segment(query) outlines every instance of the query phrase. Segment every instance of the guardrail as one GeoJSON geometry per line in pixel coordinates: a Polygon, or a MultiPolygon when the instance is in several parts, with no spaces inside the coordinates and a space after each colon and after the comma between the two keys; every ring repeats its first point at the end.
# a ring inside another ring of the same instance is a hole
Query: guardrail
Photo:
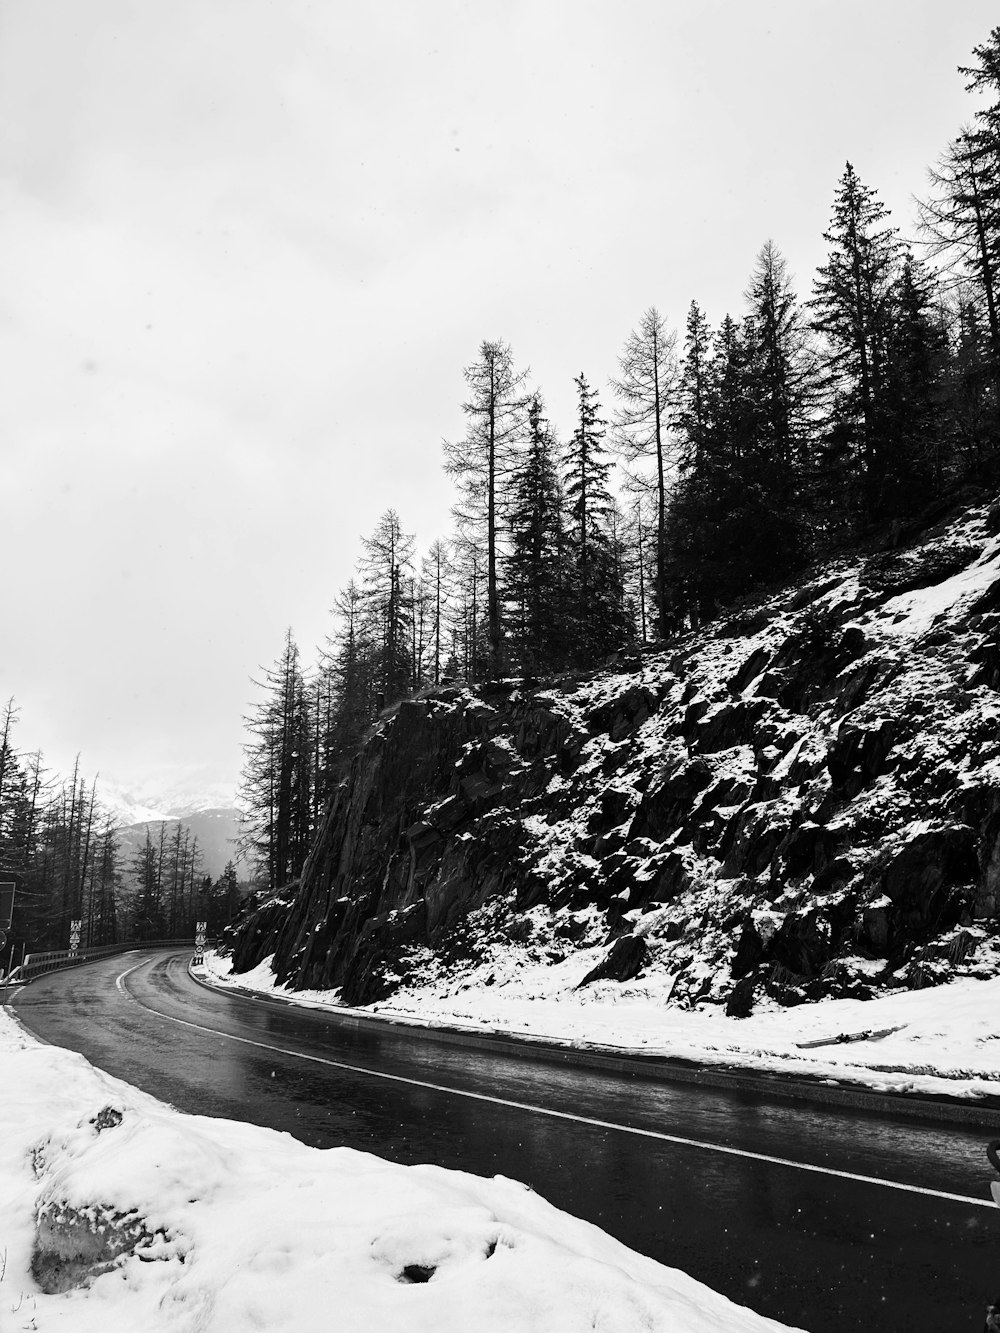
{"type": "Polygon", "coordinates": [[[194,949],[195,943],[193,937],[144,941],[132,941],[99,946],[31,953],[26,955],[22,964],[12,970],[8,978],[0,978],[0,982],[12,985],[26,983],[41,975],[114,955],[140,950],[174,947],[194,949]]]}

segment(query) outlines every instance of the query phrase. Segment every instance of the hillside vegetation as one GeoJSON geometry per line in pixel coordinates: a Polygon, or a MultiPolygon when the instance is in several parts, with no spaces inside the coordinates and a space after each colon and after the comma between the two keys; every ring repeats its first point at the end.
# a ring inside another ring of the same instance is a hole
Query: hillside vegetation
{"type": "Polygon", "coordinates": [[[531,690],[512,680],[474,688],[446,685],[405,700],[377,725],[333,797],[300,878],[245,919],[234,938],[234,968],[245,971],[273,954],[277,977],[294,988],[339,987],[344,1002],[365,1003],[445,974],[479,985],[501,984],[525,965],[558,964],[581,949],[596,959],[585,981],[669,975],[674,1003],[718,1002],[740,1016],[766,994],[788,1004],[828,996],[866,997],[888,987],[928,987],[957,974],[997,972],[1000,888],[1000,501],[980,490],[943,518],[895,534],[896,545],[818,567],[800,585],[767,594],[661,648],[621,656],[599,671],[551,680],[531,690]]]}

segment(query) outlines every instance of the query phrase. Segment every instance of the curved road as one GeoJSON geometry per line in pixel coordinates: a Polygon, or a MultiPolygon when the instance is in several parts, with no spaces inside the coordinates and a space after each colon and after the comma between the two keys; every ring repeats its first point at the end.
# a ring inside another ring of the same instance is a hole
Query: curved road
{"type": "Polygon", "coordinates": [[[190,979],[186,955],[133,953],[39,979],[15,998],[23,1024],[46,1040],[81,1052],[96,1065],[187,1112],[234,1118],[285,1130],[319,1148],[347,1144],[403,1163],[432,1162],[489,1176],[499,1173],[525,1181],[559,1207],[591,1220],[642,1253],[687,1272],[745,1305],[813,1333],[854,1330],[918,1333],[982,1329],[984,1306],[1000,1292],[1000,1211],[990,1203],[984,1132],[957,1126],[903,1122],[846,1109],[770,1101],[758,1094],[647,1079],[519,1056],[515,1049],[472,1050],[412,1030],[359,1028],[336,1015],[207,990],[190,979]]]}

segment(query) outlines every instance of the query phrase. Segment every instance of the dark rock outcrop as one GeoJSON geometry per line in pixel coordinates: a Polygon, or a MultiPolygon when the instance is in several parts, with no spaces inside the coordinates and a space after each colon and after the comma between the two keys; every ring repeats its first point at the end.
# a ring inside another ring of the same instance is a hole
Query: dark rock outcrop
{"type": "Polygon", "coordinates": [[[676,1003],[714,1000],[741,1014],[765,991],[787,1003],[826,994],[871,994],[871,959],[884,960],[883,984],[930,984],[974,956],[954,949],[955,930],[996,931],[1000,914],[1000,552],[989,546],[992,508],[981,506],[902,535],[892,549],[828,567],[798,591],[784,590],[677,642],[620,657],[610,670],[545,682],[537,687],[440,688],[405,701],[378,724],[329,805],[300,879],[245,916],[233,934],[234,968],[245,971],[272,954],[278,978],[295,988],[339,986],[344,1001],[364,1004],[434,975],[492,980],[499,956],[540,966],[601,945],[606,952],[584,981],[670,974],[676,1003]]]}
{"type": "Polygon", "coordinates": [[[644,940],[640,937],[630,935],[620,937],[615,941],[604,959],[588,972],[579,984],[579,988],[601,979],[623,982],[632,979],[639,973],[648,957],[648,950],[644,940]]]}

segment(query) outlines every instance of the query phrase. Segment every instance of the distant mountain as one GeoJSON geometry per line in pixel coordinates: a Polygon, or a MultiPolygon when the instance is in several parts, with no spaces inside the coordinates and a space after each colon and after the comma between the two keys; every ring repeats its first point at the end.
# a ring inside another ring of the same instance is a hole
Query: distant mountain
{"type": "Polygon", "coordinates": [[[115,779],[100,777],[97,784],[98,803],[122,826],[127,826],[178,819],[188,822],[190,816],[210,811],[233,811],[235,807],[235,794],[233,785],[219,782],[193,783],[189,780],[157,785],[154,790],[148,785],[125,784],[115,779]]]}
{"type": "MultiPolygon", "coordinates": [[[[197,846],[201,856],[199,874],[218,878],[228,861],[237,859],[235,843],[239,832],[239,812],[231,806],[227,808],[213,808],[197,810],[175,817],[162,812],[121,827],[119,831],[120,862],[127,876],[131,861],[144,845],[148,828],[154,842],[158,843],[162,825],[167,845],[175,835],[179,823],[188,829],[192,839],[197,838],[197,846]]],[[[135,805],[134,809],[143,810],[143,806],[135,805]]]]}

